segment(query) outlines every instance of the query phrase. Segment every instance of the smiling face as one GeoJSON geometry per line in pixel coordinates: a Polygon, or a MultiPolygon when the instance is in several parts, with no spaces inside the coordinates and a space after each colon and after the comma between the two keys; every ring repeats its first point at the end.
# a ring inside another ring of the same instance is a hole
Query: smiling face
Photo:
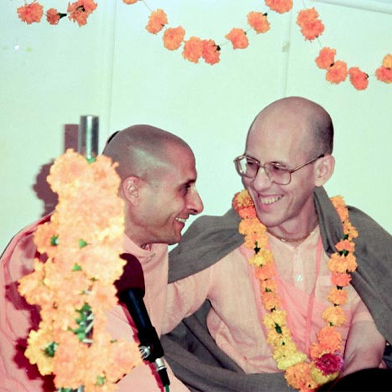
{"type": "Polygon", "coordinates": [[[137,202],[132,205],[130,212],[129,237],[140,246],[152,243],[161,243],[174,244],[180,241],[182,231],[189,216],[200,213],[203,209],[203,204],[195,186],[197,175],[194,156],[189,148],[174,145],[169,147],[168,155],[172,158],[148,172],[147,179],[137,179],[137,202]]]}
{"type": "MultiPolygon", "coordinates": [[[[291,183],[285,185],[281,185],[271,182],[261,167],[254,179],[243,177],[243,184],[250,194],[254,202],[258,218],[274,234],[287,237],[299,237],[313,229],[317,222],[317,217],[314,205],[313,192],[315,187],[323,185],[332,172],[326,175],[323,159],[328,163],[334,159],[331,156],[317,160],[291,174],[291,183]]],[[[307,107],[303,108],[288,101],[283,103],[274,105],[261,112],[252,125],[248,136],[245,155],[256,159],[262,164],[269,162],[277,162],[289,169],[296,167],[325,152],[319,151],[312,138],[312,131],[308,117],[307,107]]]]}
{"type": "Polygon", "coordinates": [[[125,234],[134,242],[141,247],[153,243],[161,243],[174,244],[180,240],[182,230],[188,217],[200,213],[203,209],[203,205],[195,186],[197,176],[194,154],[186,142],[175,135],[150,125],[138,124],[127,128],[113,135],[108,141],[102,153],[110,157],[113,161],[118,163],[116,170],[121,179],[121,186],[118,195],[124,200],[125,226],[125,234]]]}

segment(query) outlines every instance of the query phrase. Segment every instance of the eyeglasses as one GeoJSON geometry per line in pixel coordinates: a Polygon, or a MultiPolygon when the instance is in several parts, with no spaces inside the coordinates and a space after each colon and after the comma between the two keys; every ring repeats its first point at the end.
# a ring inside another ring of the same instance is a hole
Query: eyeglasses
{"type": "Polygon", "coordinates": [[[292,169],[287,168],[278,162],[268,162],[262,165],[259,161],[253,158],[249,157],[245,155],[241,155],[234,159],[235,166],[238,173],[241,177],[251,178],[251,179],[255,178],[260,168],[262,168],[268,177],[271,182],[281,185],[288,185],[291,181],[291,174],[310,164],[321,158],[326,154],[322,154],[317,157],[303,164],[292,169]]]}

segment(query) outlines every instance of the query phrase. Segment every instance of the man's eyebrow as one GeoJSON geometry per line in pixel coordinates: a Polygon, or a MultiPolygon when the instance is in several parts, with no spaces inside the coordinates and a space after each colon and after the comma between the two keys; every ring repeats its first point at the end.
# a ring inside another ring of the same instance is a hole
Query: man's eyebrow
{"type": "MultiPolygon", "coordinates": [[[[264,164],[266,163],[270,163],[279,165],[289,167],[289,164],[287,162],[279,161],[266,161],[268,162],[264,162],[264,164]]],[[[244,156],[253,160],[261,164],[260,160],[257,159],[250,155],[245,153],[244,156]]]]}
{"type": "Polygon", "coordinates": [[[192,185],[196,183],[196,179],[189,179],[185,181],[180,184],[179,183],[179,187],[187,186],[188,185],[192,185]]]}

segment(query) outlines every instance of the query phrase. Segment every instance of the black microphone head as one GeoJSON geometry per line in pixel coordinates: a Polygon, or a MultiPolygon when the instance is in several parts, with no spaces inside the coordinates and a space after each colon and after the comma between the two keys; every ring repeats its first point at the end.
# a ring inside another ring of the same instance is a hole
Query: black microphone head
{"type": "Polygon", "coordinates": [[[122,292],[127,289],[139,289],[144,295],[145,289],[144,277],[143,270],[141,264],[137,258],[133,255],[128,253],[124,253],[119,256],[127,262],[124,267],[122,276],[117,280],[114,283],[117,289],[118,294],[122,292]]]}

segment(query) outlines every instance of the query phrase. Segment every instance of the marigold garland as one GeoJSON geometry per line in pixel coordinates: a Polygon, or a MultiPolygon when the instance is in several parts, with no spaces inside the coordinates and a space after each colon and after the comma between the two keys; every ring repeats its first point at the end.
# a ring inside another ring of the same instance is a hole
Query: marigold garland
{"type": "Polygon", "coordinates": [[[285,377],[288,385],[303,392],[310,392],[322,385],[337,378],[343,366],[342,349],[342,338],[340,332],[335,329],[341,326],[347,321],[342,307],[347,301],[347,292],[343,289],[350,284],[351,277],[350,273],[354,272],[357,266],[356,259],[354,255],[355,245],[353,241],[358,235],[354,226],[350,223],[347,208],[341,196],[330,198],[342,222],[344,238],[336,244],[337,252],[331,255],[327,265],[331,272],[331,282],[333,286],[330,291],[327,299],[332,305],[326,308],[322,315],[327,325],[317,333],[317,341],[311,344],[309,356],[298,350],[287,324],[286,311],[282,309],[281,301],[277,291],[277,282],[274,277],[277,273],[274,265],[273,254],[268,248],[268,238],[265,227],[257,218],[253,202],[247,191],[243,190],[235,195],[233,202],[233,207],[242,219],[239,225],[239,232],[244,235],[244,245],[255,251],[254,255],[250,258],[249,263],[254,266],[255,274],[260,284],[261,300],[267,313],[264,318],[264,324],[267,329],[267,341],[272,348],[272,355],[277,364],[278,369],[285,370],[285,377]]]}
{"type": "Polygon", "coordinates": [[[47,256],[46,262],[34,259],[34,271],[19,281],[19,291],[30,305],[39,305],[41,320],[38,331],[32,330],[28,338],[28,346],[25,354],[32,364],[36,364],[42,375],[54,374],[55,385],[61,392],[75,390],[83,386],[85,392],[114,391],[119,380],[141,361],[137,345],[121,340],[114,341],[105,330],[107,320],[105,313],[117,303],[114,282],[121,276],[124,262],[121,258],[124,226],[123,201],[117,194],[120,180],[110,159],[99,155],[94,162],[88,163],[86,158],[68,149],[65,154],[57,158],[50,171],[48,181],[53,191],[58,194],[58,203],[50,221],[37,227],[34,239],[38,252],[47,256]]]}
{"type": "MultiPolygon", "coordinates": [[[[141,2],[146,6],[150,13],[146,27],[147,31],[155,35],[164,30],[162,37],[164,47],[171,51],[177,50],[183,45],[182,58],[197,64],[202,57],[207,64],[213,65],[220,62],[220,52],[222,44],[217,44],[213,39],[202,39],[198,37],[185,38],[185,31],[182,26],[174,27],[169,27],[168,17],[162,8],[152,11],[145,0],[122,0],[124,4],[131,5],[141,2]]],[[[315,61],[319,68],[326,70],[325,79],[332,84],[338,84],[345,81],[348,77],[354,88],[360,91],[367,89],[369,82],[369,74],[355,66],[349,68],[346,62],[340,60],[334,61],[336,50],[323,47],[315,61]]],[[[61,19],[67,16],[71,20],[81,26],[85,25],[90,14],[97,8],[97,4],[92,0],[78,0],[73,3],[69,3],[67,12],[60,12],[54,8],[48,9],[45,14],[48,22],[53,25],[58,24],[61,19]]],[[[297,23],[305,40],[313,41],[321,36],[325,29],[317,11],[314,7],[310,8],[306,8],[299,11],[297,17],[297,23]]],[[[36,0],[31,2],[17,8],[17,12],[20,19],[28,24],[40,22],[44,13],[43,6],[36,0]]],[[[267,12],[250,11],[247,16],[247,23],[257,34],[266,33],[270,28],[270,24],[267,18],[267,12]]],[[[230,41],[233,49],[244,49],[250,46],[246,30],[236,27],[225,35],[226,39],[230,41]]],[[[392,83],[392,73],[391,54],[386,54],[381,66],[374,71],[376,79],[387,84],[392,83]]],[[[291,11],[293,6],[293,0],[264,0],[265,4],[271,11],[281,14],[291,11]]]]}

